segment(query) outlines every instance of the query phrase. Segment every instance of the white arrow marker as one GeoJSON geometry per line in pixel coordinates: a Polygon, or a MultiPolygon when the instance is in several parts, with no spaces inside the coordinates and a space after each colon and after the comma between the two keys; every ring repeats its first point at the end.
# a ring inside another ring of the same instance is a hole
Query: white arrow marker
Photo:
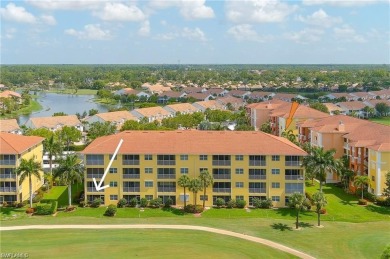
{"type": "Polygon", "coordinates": [[[106,169],[103,175],[103,176],[100,181],[98,185],[95,178],[93,178],[93,180],[94,184],[97,191],[103,190],[104,189],[108,187],[109,187],[109,185],[101,186],[104,181],[105,178],[109,170],[110,169],[113,162],[123,142],[123,139],[121,139],[110,161],[107,168],[106,169]]]}

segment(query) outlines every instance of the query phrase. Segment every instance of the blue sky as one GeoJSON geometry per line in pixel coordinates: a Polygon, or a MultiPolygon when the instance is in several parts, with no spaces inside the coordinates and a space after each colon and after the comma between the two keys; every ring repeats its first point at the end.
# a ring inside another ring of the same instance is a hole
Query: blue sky
{"type": "Polygon", "coordinates": [[[99,0],[33,0],[5,1],[1,0],[1,45],[1,64],[179,64],[274,64],[390,64],[390,43],[389,0],[306,0],[294,1],[272,0],[233,1],[177,0],[124,1],[118,0],[105,1],[99,0]]]}

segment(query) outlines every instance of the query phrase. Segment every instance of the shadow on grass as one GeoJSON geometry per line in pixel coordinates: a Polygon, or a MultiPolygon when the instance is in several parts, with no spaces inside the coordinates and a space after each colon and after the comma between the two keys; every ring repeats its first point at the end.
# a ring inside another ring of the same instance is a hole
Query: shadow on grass
{"type": "Polygon", "coordinates": [[[383,207],[372,205],[368,205],[364,207],[366,208],[366,209],[372,212],[378,213],[380,214],[389,215],[390,217],[390,207],[383,207]]]}
{"type": "Polygon", "coordinates": [[[4,216],[10,216],[11,214],[25,212],[26,208],[22,208],[8,207],[1,207],[0,210],[0,214],[4,216]]]}
{"type": "Polygon", "coordinates": [[[357,201],[346,200],[342,200],[339,202],[343,205],[348,205],[353,206],[357,205],[357,201]]]}
{"type": "Polygon", "coordinates": [[[184,216],[186,214],[183,210],[171,207],[167,208],[168,207],[164,207],[161,209],[165,212],[171,212],[172,214],[180,216],[184,216]]]}
{"type": "Polygon", "coordinates": [[[287,230],[292,231],[292,227],[288,226],[287,224],[279,223],[275,223],[271,225],[272,228],[276,230],[285,231],[287,230]]]}
{"type": "Polygon", "coordinates": [[[303,222],[299,222],[299,227],[306,228],[310,228],[314,227],[314,225],[309,223],[303,222]]]}
{"type": "MultiPolygon", "coordinates": [[[[287,208],[278,208],[276,211],[277,214],[284,216],[290,216],[294,218],[296,217],[296,211],[295,209],[287,208]]],[[[300,216],[304,215],[305,216],[313,216],[313,212],[311,211],[301,211],[300,214],[300,216]]]]}

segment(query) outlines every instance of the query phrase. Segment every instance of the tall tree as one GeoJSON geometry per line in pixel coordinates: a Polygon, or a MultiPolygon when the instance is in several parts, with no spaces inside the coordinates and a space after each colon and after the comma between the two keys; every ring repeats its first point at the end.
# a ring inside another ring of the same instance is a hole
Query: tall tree
{"type": "Polygon", "coordinates": [[[84,167],[81,163],[81,161],[77,156],[76,154],[70,154],[72,155],[67,155],[66,158],[59,161],[59,165],[55,170],[54,177],[56,178],[60,178],[68,187],[68,198],[69,206],[71,206],[72,198],[71,192],[71,187],[74,182],[80,182],[82,181],[85,168],[84,167]]]}
{"type": "Polygon", "coordinates": [[[384,116],[388,115],[389,112],[390,114],[390,106],[384,102],[383,103],[381,102],[382,103],[377,103],[375,106],[375,110],[377,111],[380,116],[384,116]]]}
{"type": "Polygon", "coordinates": [[[187,199],[186,194],[186,188],[190,187],[191,179],[186,175],[182,175],[178,180],[178,185],[184,189],[184,208],[186,207],[186,203],[187,199]]]}
{"type": "Polygon", "coordinates": [[[98,137],[103,136],[110,135],[114,134],[116,130],[116,126],[113,124],[109,122],[103,122],[105,123],[99,122],[93,122],[89,127],[88,133],[88,137],[92,140],[96,139],[98,137]]]}
{"type": "Polygon", "coordinates": [[[315,206],[316,204],[316,209],[318,220],[318,226],[320,226],[320,216],[322,208],[324,208],[327,204],[327,200],[325,194],[321,192],[317,192],[312,195],[313,200],[315,206]]]}
{"type": "Polygon", "coordinates": [[[389,170],[386,174],[386,178],[385,185],[386,186],[383,190],[382,196],[383,195],[387,197],[390,197],[390,172],[389,170]]]}
{"type": "Polygon", "coordinates": [[[305,202],[306,198],[305,195],[297,192],[294,192],[289,198],[289,205],[296,210],[296,229],[298,229],[299,225],[299,215],[300,211],[303,211],[307,209],[307,203],[305,202]]]}
{"type": "Polygon", "coordinates": [[[195,209],[196,211],[197,199],[197,193],[202,190],[202,184],[200,180],[195,178],[196,179],[192,179],[190,183],[189,190],[193,193],[194,197],[194,201],[195,209]]]}
{"type": "Polygon", "coordinates": [[[209,170],[202,170],[199,176],[199,178],[201,182],[203,190],[203,209],[205,208],[205,204],[206,190],[209,186],[213,184],[213,180],[214,180],[212,175],[207,171],[209,170]]]}
{"type": "Polygon", "coordinates": [[[82,136],[82,133],[74,127],[66,126],[64,126],[59,132],[59,139],[66,145],[68,152],[69,150],[70,144],[71,144],[80,140],[82,136]]]}
{"type": "MultiPolygon", "coordinates": [[[[44,152],[48,154],[49,159],[50,177],[50,178],[52,178],[53,173],[52,171],[53,157],[57,156],[62,155],[62,149],[60,144],[54,137],[54,135],[53,135],[48,139],[46,139],[43,143],[44,152]]],[[[49,183],[49,189],[51,184],[52,183],[49,183]]],[[[51,181],[53,179],[51,179],[49,180],[51,181]]]]}
{"type": "Polygon", "coordinates": [[[354,185],[358,186],[357,187],[361,189],[361,199],[365,198],[364,197],[364,188],[366,184],[367,186],[370,182],[370,179],[366,176],[356,176],[354,180],[354,185]]]}
{"type": "Polygon", "coordinates": [[[38,180],[42,180],[41,179],[40,171],[42,170],[41,166],[39,162],[35,162],[33,158],[31,158],[28,160],[22,158],[19,167],[18,167],[16,172],[19,177],[19,184],[20,186],[27,177],[29,180],[29,188],[30,204],[30,208],[32,208],[32,201],[33,197],[32,192],[32,176],[36,176],[38,180]]]}
{"type": "Polygon", "coordinates": [[[303,159],[303,166],[310,169],[309,170],[316,175],[316,177],[320,182],[320,190],[322,193],[322,185],[326,180],[326,173],[337,173],[339,168],[339,163],[335,160],[334,155],[336,151],[334,149],[325,151],[322,147],[313,147],[310,154],[303,159]]]}

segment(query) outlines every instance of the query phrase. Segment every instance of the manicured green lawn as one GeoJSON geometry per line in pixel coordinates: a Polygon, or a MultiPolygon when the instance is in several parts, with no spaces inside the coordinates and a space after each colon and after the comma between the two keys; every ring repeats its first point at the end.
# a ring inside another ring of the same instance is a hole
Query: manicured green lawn
{"type": "Polygon", "coordinates": [[[375,122],[386,125],[390,126],[390,117],[383,117],[381,118],[371,118],[368,120],[375,122]]]}
{"type": "MultiPolygon", "coordinates": [[[[43,199],[53,199],[58,201],[58,206],[60,207],[69,205],[68,204],[68,193],[67,186],[53,186],[48,192],[44,194],[43,199]]],[[[72,201],[76,195],[82,190],[82,184],[73,184],[72,187],[72,201]]]]}
{"type": "Polygon", "coordinates": [[[30,114],[31,112],[38,111],[42,109],[42,107],[39,103],[39,102],[33,99],[32,98],[29,105],[16,111],[11,112],[10,114],[6,114],[2,116],[0,116],[0,119],[15,118],[23,114],[30,114]]]}
{"type": "Polygon", "coordinates": [[[61,89],[61,91],[57,89],[50,89],[52,90],[48,90],[45,92],[54,93],[65,94],[82,95],[96,95],[97,91],[98,90],[88,89],[78,89],[76,93],[74,89],[66,89],[62,91],[61,89]]]}
{"type": "Polygon", "coordinates": [[[19,251],[17,252],[29,253],[29,258],[45,258],[49,256],[51,258],[295,258],[293,256],[265,246],[236,238],[198,231],[176,230],[132,230],[127,230],[29,230],[9,232],[2,232],[2,253],[19,251]]]}

